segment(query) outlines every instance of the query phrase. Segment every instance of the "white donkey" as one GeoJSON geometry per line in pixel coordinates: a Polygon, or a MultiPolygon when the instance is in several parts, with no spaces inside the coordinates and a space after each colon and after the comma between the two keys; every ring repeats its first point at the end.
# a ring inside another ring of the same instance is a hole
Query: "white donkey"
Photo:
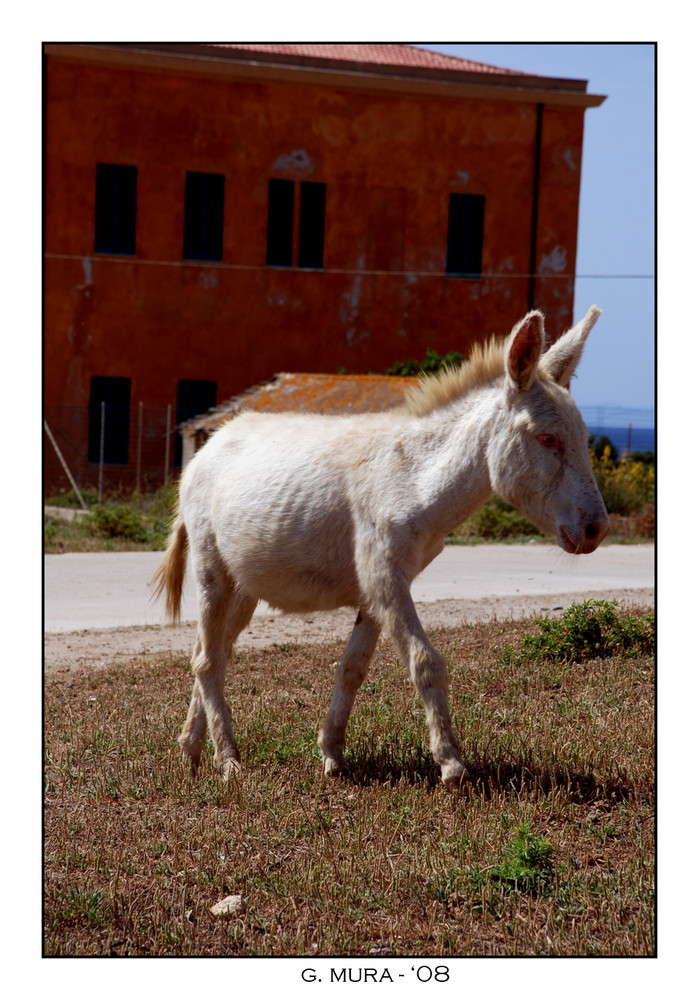
{"type": "Polygon", "coordinates": [[[260,599],[288,613],[357,607],[356,623],[338,665],[332,701],[318,738],[327,776],[347,772],[344,754],[347,720],[383,627],[392,638],[424,703],[432,753],[447,787],[457,790],[467,775],[447,706],[448,679],[443,658],[431,645],[418,618],[410,593],[412,580],[442,551],[445,536],[495,492],[522,512],[570,553],[592,553],[610,530],[607,514],[591,470],[585,424],[567,389],[587,337],[601,310],[593,305],[582,320],[544,353],[544,324],[541,312],[531,312],[514,327],[508,339],[477,348],[461,367],[418,383],[401,407],[386,412],[344,416],[244,413],[219,428],[182,473],[179,505],[166,554],[154,578],[157,596],[165,589],[170,617],[178,620],[188,549],[192,556],[199,610],[198,636],[191,661],[195,679],[189,711],[178,742],[196,770],[209,728],[217,762],[227,775],[241,764],[224,693],[226,664],[237,636],[248,624],[260,599]]]}

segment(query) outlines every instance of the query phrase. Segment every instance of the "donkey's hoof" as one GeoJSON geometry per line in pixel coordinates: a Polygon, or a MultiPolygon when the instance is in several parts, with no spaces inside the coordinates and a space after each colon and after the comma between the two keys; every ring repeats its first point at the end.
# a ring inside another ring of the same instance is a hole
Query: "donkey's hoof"
{"type": "Polygon", "coordinates": [[[466,768],[461,765],[461,770],[450,769],[448,773],[442,773],[442,780],[445,787],[449,792],[459,795],[465,795],[470,785],[470,775],[466,768]]]}
{"type": "Polygon", "coordinates": [[[338,758],[324,757],[324,773],[325,777],[340,778],[346,778],[349,774],[349,767],[343,758],[338,758]]]}
{"type": "Polygon", "coordinates": [[[196,777],[200,763],[200,756],[195,757],[183,750],[181,757],[183,767],[188,770],[192,777],[196,777]]]}
{"type": "Polygon", "coordinates": [[[223,780],[227,781],[237,776],[243,768],[239,760],[227,759],[220,765],[221,769],[221,775],[223,780]]]}
{"type": "Polygon", "coordinates": [[[191,767],[192,773],[196,773],[199,767],[205,743],[183,732],[178,738],[178,743],[181,748],[183,763],[191,767]]]}

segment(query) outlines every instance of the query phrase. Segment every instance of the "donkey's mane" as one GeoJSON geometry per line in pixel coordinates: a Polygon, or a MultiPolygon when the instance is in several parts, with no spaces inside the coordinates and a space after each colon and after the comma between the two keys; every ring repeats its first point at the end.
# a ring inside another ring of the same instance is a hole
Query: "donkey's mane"
{"type": "Polygon", "coordinates": [[[437,376],[422,377],[417,384],[406,392],[404,409],[414,416],[423,416],[439,408],[447,406],[476,389],[491,383],[496,377],[504,375],[504,351],[506,338],[493,337],[484,344],[475,344],[469,358],[459,366],[449,368],[437,376]]]}

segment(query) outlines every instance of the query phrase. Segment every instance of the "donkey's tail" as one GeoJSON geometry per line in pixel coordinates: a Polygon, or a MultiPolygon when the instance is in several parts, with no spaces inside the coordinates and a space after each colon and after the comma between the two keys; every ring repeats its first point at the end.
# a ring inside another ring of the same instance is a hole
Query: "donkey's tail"
{"type": "Polygon", "coordinates": [[[186,528],[179,510],[173,522],[168,544],[164,557],[150,582],[150,586],[155,586],[151,599],[156,601],[165,590],[167,615],[174,622],[179,622],[183,587],[185,574],[188,550],[188,538],[186,528]]]}

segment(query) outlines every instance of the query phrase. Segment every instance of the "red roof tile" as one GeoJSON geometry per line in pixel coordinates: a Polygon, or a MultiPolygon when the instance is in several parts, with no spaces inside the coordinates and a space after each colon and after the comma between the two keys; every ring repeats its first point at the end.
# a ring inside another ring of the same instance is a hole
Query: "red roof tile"
{"type": "Polygon", "coordinates": [[[588,81],[544,76],[496,66],[433,51],[416,45],[397,43],[186,43],[105,43],[104,47],[165,53],[187,56],[216,58],[233,62],[271,65],[369,75],[398,77],[432,81],[554,91],[578,96],[586,93],[588,81]]]}
{"type": "Polygon", "coordinates": [[[500,75],[504,74],[525,75],[516,70],[506,69],[405,44],[387,43],[357,44],[303,43],[217,43],[210,46],[229,50],[253,52],[263,55],[278,56],[282,55],[335,62],[457,71],[464,71],[500,75]]]}

